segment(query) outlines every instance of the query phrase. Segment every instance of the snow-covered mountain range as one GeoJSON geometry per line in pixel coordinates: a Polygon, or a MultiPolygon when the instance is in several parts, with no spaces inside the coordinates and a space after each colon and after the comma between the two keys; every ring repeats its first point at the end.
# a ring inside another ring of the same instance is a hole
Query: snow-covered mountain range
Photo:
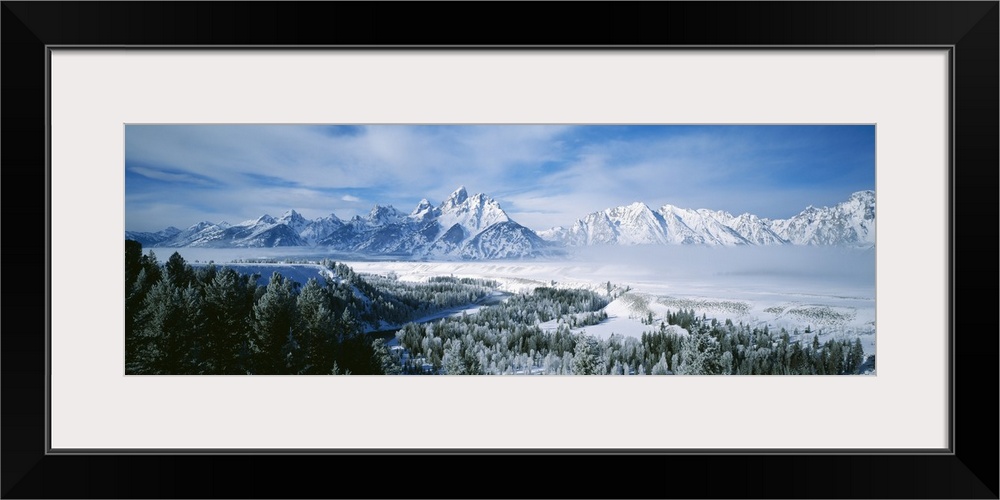
{"type": "Polygon", "coordinates": [[[771,220],[747,213],[735,216],[727,212],[702,209],[694,210],[665,205],[654,211],[640,202],[592,213],[566,227],[558,227],[536,233],[512,220],[495,200],[482,193],[470,196],[463,186],[436,207],[424,198],[408,215],[390,206],[375,205],[368,214],[345,221],[333,214],[310,221],[292,209],[277,218],[266,215],[236,224],[201,222],[183,230],[172,227],[156,232],[125,232],[125,238],[136,240],[148,247],[324,247],[340,251],[376,255],[394,255],[410,258],[450,258],[477,259],[519,258],[552,254],[567,246],[603,245],[676,244],[714,245],[834,245],[870,247],[875,243],[874,191],[855,192],[849,200],[831,207],[809,207],[789,219],[771,220]]]}
{"type": "Polygon", "coordinates": [[[818,208],[811,206],[791,218],[771,220],[748,213],[735,216],[727,212],[704,209],[688,209],[665,205],[654,211],[645,204],[640,202],[592,213],[566,227],[557,227],[537,233],[543,239],[569,246],[602,245],[671,244],[734,245],[833,245],[859,247],[870,247],[875,245],[875,194],[871,190],[856,192],[846,201],[831,207],[818,208]]]}
{"type": "Polygon", "coordinates": [[[495,200],[483,194],[469,195],[465,187],[460,187],[446,200],[436,207],[424,198],[409,215],[389,206],[375,205],[366,216],[356,216],[345,222],[334,214],[313,220],[307,219],[292,209],[276,219],[269,215],[235,224],[202,222],[182,231],[172,227],[155,233],[126,232],[126,239],[134,239],[146,246],[169,247],[249,247],[310,246],[326,247],[341,251],[377,255],[395,255],[418,258],[437,257],[457,257],[471,259],[517,258],[543,255],[553,250],[555,245],[544,241],[529,229],[513,221],[495,200]]]}

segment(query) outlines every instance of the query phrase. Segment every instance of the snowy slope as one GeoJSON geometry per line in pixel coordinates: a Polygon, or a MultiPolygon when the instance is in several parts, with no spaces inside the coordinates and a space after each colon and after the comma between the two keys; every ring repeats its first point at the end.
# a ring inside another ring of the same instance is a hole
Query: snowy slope
{"type": "Polygon", "coordinates": [[[686,244],[721,245],[729,246],[749,244],[749,242],[735,231],[717,219],[728,214],[703,209],[699,210],[682,209],[671,205],[665,205],[660,209],[660,213],[667,222],[673,236],[672,242],[686,244]]]}
{"type": "Polygon", "coordinates": [[[126,232],[126,238],[137,239],[146,246],[228,248],[242,248],[292,246],[322,247],[340,251],[373,255],[388,255],[423,258],[429,257],[473,259],[517,258],[542,254],[551,251],[551,246],[529,229],[511,220],[497,201],[481,193],[469,195],[465,187],[460,187],[437,207],[424,198],[408,215],[391,206],[375,205],[367,215],[354,217],[345,222],[334,214],[310,221],[292,209],[276,219],[268,215],[236,224],[202,222],[182,231],[172,227],[158,233],[126,232]]]}
{"type": "Polygon", "coordinates": [[[788,242],[774,231],[771,226],[771,222],[749,213],[745,213],[738,216],[730,216],[724,220],[720,219],[724,224],[731,228],[750,243],[757,245],[766,245],[787,244],[788,242]]]}
{"type": "Polygon", "coordinates": [[[512,221],[506,221],[491,225],[463,245],[461,251],[461,257],[469,259],[492,259],[515,258],[542,255],[547,246],[545,242],[531,230],[512,221]]]}
{"type": "Polygon", "coordinates": [[[727,212],[704,209],[686,209],[667,204],[654,213],[645,204],[638,202],[589,214],[568,227],[560,226],[537,233],[545,240],[569,246],[663,244],[686,244],[720,246],[761,245],[830,245],[867,247],[874,245],[875,226],[874,191],[861,191],[853,194],[850,199],[833,207],[809,208],[797,215],[785,220],[769,220],[746,212],[736,217],[727,212]]]}
{"type": "Polygon", "coordinates": [[[449,228],[456,224],[462,227],[470,237],[474,237],[489,227],[500,223],[507,222],[511,220],[496,201],[481,193],[469,197],[463,185],[438,207],[436,220],[443,227],[449,228]]]}
{"type": "Polygon", "coordinates": [[[328,216],[319,218],[308,222],[299,232],[299,236],[310,246],[314,246],[321,240],[328,237],[336,231],[340,229],[344,226],[344,222],[335,215],[331,214],[328,216]]]}
{"type": "Polygon", "coordinates": [[[163,230],[156,232],[148,232],[126,231],[124,238],[137,241],[145,247],[157,246],[162,242],[169,240],[181,232],[181,230],[171,226],[163,230]]]}
{"type": "Polygon", "coordinates": [[[667,204],[654,211],[641,201],[594,212],[570,225],[536,233],[512,220],[497,201],[482,193],[470,195],[464,187],[460,187],[438,206],[423,198],[408,215],[391,206],[375,205],[368,214],[343,221],[334,214],[310,221],[292,209],[276,219],[268,215],[236,224],[201,222],[183,230],[171,227],[155,233],[126,232],[126,238],[138,240],[146,246],[230,248],[305,246],[366,254],[424,258],[497,259],[545,255],[562,246],[623,245],[696,245],[721,246],[766,245],[833,245],[871,248],[875,241],[874,191],[857,191],[846,201],[831,207],[809,207],[789,219],[768,220],[749,213],[734,216],[727,212],[704,209],[687,209],[667,204]]]}
{"type": "Polygon", "coordinates": [[[831,207],[816,208],[811,205],[799,214],[786,220],[775,220],[772,226],[781,237],[795,244],[802,245],[839,245],[865,247],[875,245],[875,198],[874,191],[861,191],[855,193],[846,201],[831,207]]]}

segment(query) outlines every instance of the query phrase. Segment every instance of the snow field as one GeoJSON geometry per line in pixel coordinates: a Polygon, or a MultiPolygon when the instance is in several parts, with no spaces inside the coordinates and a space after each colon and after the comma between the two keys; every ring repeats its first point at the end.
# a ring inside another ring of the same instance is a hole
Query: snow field
{"type": "MultiPolygon", "coordinates": [[[[785,277],[769,280],[760,275],[724,277],[722,286],[714,288],[707,277],[690,277],[681,275],[666,281],[651,280],[638,269],[615,264],[593,264],[553,261],[495,262],[346,262],[358,272],[394,273],[402,279],[417,281],[440,275],[494,279],[505,291],[513,293],[528,292],[536,287],[582,288],[605,293],[609,279],[614,289],[620,291],[628,286],[630,290],[614,300],[604,309],[610,318],[600,324],[573,329],[604,339],[612,334],[640,337],[642,333],[656,329],[669,310],[690,309],[722,322],[726,320],[757,326],[767,326],[774,331],[783,327],[791,334],[798,329],[798,340],[811,341],[814,334],[819,334],[820,342],[835,338],[861,338],[867,354],[875,353],[875,310],[874,287],[836,285],[827,293],[822,293],[822,282],[810,280],[807,275],[797,280],[785,277]],[[652,326],[642,322],[651,313],[654,320],[652,326]],[[627,280],[637,276],[646,279],[627,280]],[[808,327],[812,333],[803,333],[808,327]]],[[[543,329],[555,330],[557,321],[540,324],[543,329]]]]}
{"type": "MultiPolygon", "coordinates": [[[[861,338],[867,354],[874,354],[876,317],[874,276],[866,267],[875,260],[873,254],[831,254],[829,250],[797,248],[783,260],[758,250],[721,252],[682,248],[667,254],[651,248],[618,248],[613,254],[582,253],[574,260],[450,261],[341,261],[359,273],[393,276],[402,281],[425,282],[434,275],[496,280],[504,293],[526,293],[538,287],[579,288],[606,294],[609,281],[616,298],[604,309],[610,318],[600,324],[575,329],[604,339],[612,334],[640,337],[644,331],[656,329],[668,311],[691,309],[710,318],[786,330],[798,340],[810,342],[816,333],[821,343],[832,338],[861,338]],[[651,312],[654,320],[652,325],[642,324],[651,312]]],[[[274,269],[302,284],[310,277],[321,278],[327,271],[318,264],[281,263],[275,264],[226,264],[227,259],[256,258],[245,249],[154,249],[161,260],[178,250],[188,261],[214,259],[217,264],[260,273],[264,284],[274,269]]],[[[445,315],[473,314],[480,306],[471,304],[445,315]]],[[[547,322],[541,327],[555,329],[555,322],[547,322]]],[[[305,254],[291,253],[295,258],[304,259],[305,254]]],[[[275,258],[278,254],[268,252],[267,257],[275,258]]]]}

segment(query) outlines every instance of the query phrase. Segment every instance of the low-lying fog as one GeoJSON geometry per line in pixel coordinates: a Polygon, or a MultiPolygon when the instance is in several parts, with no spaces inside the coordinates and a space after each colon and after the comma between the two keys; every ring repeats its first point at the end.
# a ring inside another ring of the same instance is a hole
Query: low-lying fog
{"type": "MultiPolygon", "coordinates": [[[[876,251],[843,248],[787,246],[772,247],[620,246],[575,248],[564,258],[476,261],[431,261],[359,259],[318,249],[292,248],[246,249],[152,248],[162,262],[176,250],[192,264],[214,262],[220,266],[238,259],[317,260],[328,258],[347,264],[360,273],[394,274],[403,280],[422,281],[431,276],[447,275],[496,279],[508,292],[526,291],[538,286],[582,287],[602,291],[608,282],[631,292],[608,307],[618,315],[602,328],[590,328],[599,335],[605,329],[640,332],[644,327],[637,321],[651,312],[657,318],[669,310],[691,308],[715,318],[803,329],[807,326],[825,331],[865,336],[866,351],[874,351],[876,251]]],[[[311,265],[300,277],[319,271],[311,265]]]]}
{"type": "Polygon", "coordinates": [[[612,282],[654,292],[689,291],[720,291],[731,288],[748,292],[771,292],[850,296],[873,299],[875,291],[875,251],[830,247],[776,246],[762,247],[617,246],[613,247],[587,247],[574,249],[564,258],[475,261],[454,260],[443,261],[400,260],[391,258],[367,259],[310,248],[225,249],[203,248],[151,248],[160,261],[165,261],[175,250],[191,263],[215,262],[220,265],[240,260],[261,259],[316,261],[326,258],[349,264],[359,272],[395,272],[403,278],[444,274],[495,277],[517,277],[545,281],[576,281],[596,283],[612,282]]]}

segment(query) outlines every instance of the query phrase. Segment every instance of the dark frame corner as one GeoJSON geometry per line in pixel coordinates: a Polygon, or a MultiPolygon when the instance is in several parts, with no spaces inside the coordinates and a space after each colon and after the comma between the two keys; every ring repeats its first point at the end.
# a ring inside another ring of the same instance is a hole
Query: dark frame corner
{"type": "Polygon", "coordinates": [[[11,498],[86,497],[309,497],[314,495],[363,497],[476,496],[446,479],[455,474],[483,478],[482,496],[502,496],[812,498],[998,498],[998,453],[996,384],[998,343],[995,323],[961,308],[960,298],[997,294],[993,259],[972,262],[970,249],[997,256],[998,156],[1000,1],[974,2],[675,2],[604,5],[588,3],[574,4],[574,23],[515,2],[497,10],[488,5],[289,2],[2,2],[3,148],[1,152],[7,194],[3,218],[8,229],[30,232],[9,237],[1,252],[8,263],[8,284],[31,288],[6,295],[2,342],[2,496],[11,498]],[[461,456],[443,454],[335,456],[202,454],[54,455],[46,453],[47,271],[44,283],[33,270],[48,269],[47,130],[48,47],[120,46],[405,45],[409,44],[465,46],[514,45],[771,46],[951,46],[953,71],[951,245],[954,453],[920,454],[679,455],[517,456],[461,456]],[[601,472],[609,480],[555,480],[552,461],[601,472]],[[544,476],[541,488],[507,478],[544,476]],[[307,476],[316,466],[337,470],[333,475],[307,476]],[[457,19],[491,18],[490,24],[448,22],[457,19]],[[430,482],[420,478],[428,471],[436,471],[430,482]],[[648,470],[663,471],[647,477],[637,476],[648,470]]]}

